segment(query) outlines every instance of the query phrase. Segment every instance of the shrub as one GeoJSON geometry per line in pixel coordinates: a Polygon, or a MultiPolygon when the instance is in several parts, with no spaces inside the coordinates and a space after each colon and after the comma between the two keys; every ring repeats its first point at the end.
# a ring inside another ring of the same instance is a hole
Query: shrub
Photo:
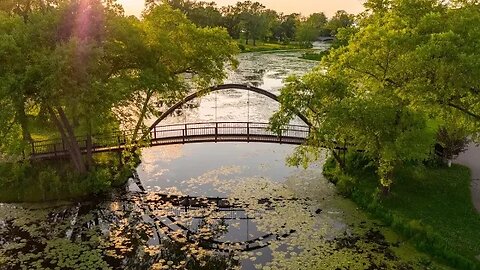
{"type": "Polygon", "coordinates": [[[92,182],[92,187],[91,191],[95,194],[99,194],[103,193],[107,191],[111,188],[112,179],[113,177],[109,169],[107,168],[100,168],[89,174],[88,180],[91,184],[92,182]]]}

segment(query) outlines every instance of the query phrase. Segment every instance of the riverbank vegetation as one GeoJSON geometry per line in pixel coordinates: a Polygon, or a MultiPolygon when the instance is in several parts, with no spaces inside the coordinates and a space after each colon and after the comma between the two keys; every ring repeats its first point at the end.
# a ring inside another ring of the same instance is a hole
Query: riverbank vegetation
{"type": "MultiPolygon", "coordinates": [[[[150,3],[141,19],[125,16],[122,7],[111,1],[104,2],[99,0],[81,1],[74,0],[54,1],[37,0],[23,3],[7,2],[0,5],[0,102],[2,108],[0,119],[0,151],[2,164],[17,161],[28,162],[34,138],[60,138],[68,151],[69,163],[64,165],[85,178],[103,167],[93,157],[92,144],[97,139],[94,134],[110,133],[123,129],[131,129],[131,142],[146,140],[144,120],[159,114],[163,107],[179,99],[191,89],[220,82],[225,76],[227,65],[235,66],[238,46],[225,29],[199,27],[189,21],[183,13],[165,4],[150,3]],[[86,146],[81,146],[77,137],[85,138],[86,146]],[[47,131],[44,126],[53,127],[47,131]]],[[[0,182],[5,183],[11,180],[7,170],[0,178],[0,182]]],[[[46,166],[48,172],[59,168],[46,166]]]]}
{"type": "Polygon", "coordinates": [[[245,45],[242,40],[238,40],[238,45],[242,53],[259,52],[277,51],[286,50],[300,50],[304,49],[303,45],[298,43],[289,43],[267,42],[259,42],[254,46],[253,44],[245,45]]]}
{"type": "Polygon", "coordinates": [[[301,58],[303,59],[315,61],[321,61],[327,54],[328,56],[329,51],[325,51],[317,52],[310,51],[302,54],[301,58]]]}
{"type": "Polygon", "coordinates": [[[81,174],[75,171],[71,164],[66,162],[58,162],[58,160],[14,163],[5,163],[0,165],[0,174],[2,178],[0,182],[0,201],[5,203],[28,202],[37,202],[79,200],[86,198],[91,199],[96,196],[99,196],[111,191],[116,188],[120,188],[124,186],[131,175],[131,166],[125,166],[122,162],[121,152],[112,154],[98,154],[94,155],[94,159],[95,167],[85,174],[81,174]]]}
{"type": "MultiPolygon", "coordinates": [[[[475,140],[479,134],[480,112],[478,105],[480,101],[480,49],[476,45],[480,32],[478,28],[468,26],[480,24],[480,11],[478,3],[468,2],[446,4],[438,1],[387,1],[380,3],[374,0],[366,2],[367,12],[356,22],[358,26],[344,30],[337,38],[338,47],[332,49],[319,68],[302,77],[290,76],[281,92],[282,109],[271,119],[274,129],[286,124],[299,112],[307,116],[313,125],[309,140],[290,160],[295,165],[306,164],[318,157],[319,149],[325,147],[332,149],[345,147],[353,151],[363,151],[374,163],[379,179],[379,185],[384,195],[388,195],[395,180],[393,172],[408,162],[416,162],[429,159],[432,152],[438,152],[446,159],[450,159],[463,150],[467,137],[475,140]],[[442,27],[437,27],[437,21],[442,21],[442,27]],[[408,13],[404,10],[416,10],[408,13]]],[[[340,155],[332,151],[333,156],[343,169],[346,165],[340,155]]]]}
{"type": "Polygon", "coordinates": [[[349,153],[346,162],[347,170],[342,171],[333,159],[329,160],[324,168],[324,174],[331,181],[335,183],[340,191],[370,213],[384,222],[409,240],[420,250],[432,255],[457,269],[476,269],[480,268],[480,263],[476,258],[480,252],[480,233],[478,229],[480,225],[480,217],[472,205],[470,189],[471,176],[468,168],[456,164],[450,168],[440,163],[433,162],[416,164],[409,164],[399,168],[394,172],[395,182],[390,196],[382,197],[378,192],[378,176],[372,163],[361,154],[355,153],[349,153]]]}
{"type": "Polygon", "coordinates": [[[318,159],[322,148],[330,149],[330,155],[335,164],[338,190],[351,196],[358,204],[367,209],[415,242],[418,248],[445,260],[454,267],[464,269],[477,269],[480,237],[478,213],[474,211],[469,190],[470,176],[467,169],[459,166],[448,167],[453,159],[464,150],[469,140],[477,141],[480,133],[480,48],[477,44],[480,37],[480,28],[472,26],[480,25],[480,4],[476,1],[404,1],[398,0],[380,1],[370,0],[365,3],[367,10],[357,20],[354,27],[341,29],[334,46],[317,69],[302,77],[291,76],[281,91],[281,109],[271,120],[273,128],[277,130],[292,120],[298,112],[308,117],[313,126],[309,139],[288,159],[291,164],[305,166],[318,159]],[[369,168],[366,172],[354,162],[349,162],[340,149],[361,153],[369,168]],[[433,159],[436,154],[447,167],[433,167],[423,165],[433,159]]]}

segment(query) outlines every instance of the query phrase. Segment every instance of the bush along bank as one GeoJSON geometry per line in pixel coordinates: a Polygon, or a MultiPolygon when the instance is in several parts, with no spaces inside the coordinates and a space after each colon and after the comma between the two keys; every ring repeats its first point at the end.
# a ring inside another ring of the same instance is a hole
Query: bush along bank
{"type": "MultiPolygon", "coordinates": [[[[104,153],[94,155],[94,167],[85,175],[80,175],[74,172],[71,164],[67,161],[60,162],[56,161],[27,162],[17,163],[8,163],[0,164],[0,202],[7,203],[43,202],[69,200],[80,200],[106,194],[114,189],[124,187],[131,175],[131,170],[132,166],[123,164],[122,159],[117,153],[104,153]]],[[[137,165],[139,160],[134,160],[137,165]]]]}
{"type": "Polygon", "coordinates": [[[306,48],[301,44],[295,43],[275,43],[259,42],[255,45],[250,44],[246,44],[240,41],[239,40],[238,44],[240,51],[243,53],[259,52],[280,51],[301,50],[306,48]]]}
{"type": "Polygon", "coordinates": [[[411,242],[421,251],[429,254],[455,269],[480,269],[480,262],[475,258],[480,252],[480,216],[475,210],[471,202],[470,185],[470,171],[466,167],[455,165],[450,168],[431,162],[427,164],[407,164],[395,171],[395,182],[390,195],[384,197],[377,187],[379,182],[374,166],[359,153],[349,153],[347,157],[345,171],[341,171],[333,159],[328,160],[324,168],[324,176],[335,184],[339,192],[352,200],[363,209],[382,221],[411,242]]]}
{"type": "Polygon", "coordinates": [[[304,53],[303,53],[301,57],[300,58],[308,60],[316,61],[320,61],[326,56],[329,54],[329,51],[325,51],[317,52],[313,51],[309,51],[304,53]]]}

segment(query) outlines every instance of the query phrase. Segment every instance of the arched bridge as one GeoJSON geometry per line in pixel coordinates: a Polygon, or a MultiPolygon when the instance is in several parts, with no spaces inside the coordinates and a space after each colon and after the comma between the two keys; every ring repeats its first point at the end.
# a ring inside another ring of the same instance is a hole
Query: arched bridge
{"type": "MultiPolygon", "coordinates": [[[[162,121],[189,102],[206,94],[217,91],[230,89],[253,92],[267,97],[278,102],[278,97],[270,92],[256,87],[238,84],[224,84],[193,93],[177,103],[162,114],[147,131],[135,137],[133,131],[129,130],[107,134],[99,134],[92,136],[91,152],[95,153],[121,151],[130,148],[140,142],[149,142],[140,145],[144,147],[177,144],[216,142],[256,142],[300,145],[304,143],[309,134],[311,124],[304,115],[292,109],[306,125],[288,125],[278,134],[271,131],[268,123],[248,122],[209,122],[166,125],[162,125],[162,121]],[[133,139],[140,138],[140,140],[133,139]]],[[[41,159],[58,158],[68,156],[67,146],[61,139],[32,142],[28,155],[33,159],[41,159]]],[[[82,151],[87,153],[87,136],[76,138],[82,151]]]]}
{"type": "MultiPolygon", "coordinates": [[[[232,89],[253,92],[262,95],[271,99],[279,103],[279,98],[274,94],[266,90],[260,88],[247,85],[237,84],[225,84],[211,87],[205,90],[196,92],[188,96],[181,101],[177,103],[166,111],[150,126],[150,132],[166,118],[174,113],[178,109],[189,102],[202,96],[206,94],[223,90],[228,90],[232,89]]],[[[294,109],[296,108],[291,108],[298,117],[308,126],[312,126],[309,120],[304,115],[299,112],[294,109]]]]}

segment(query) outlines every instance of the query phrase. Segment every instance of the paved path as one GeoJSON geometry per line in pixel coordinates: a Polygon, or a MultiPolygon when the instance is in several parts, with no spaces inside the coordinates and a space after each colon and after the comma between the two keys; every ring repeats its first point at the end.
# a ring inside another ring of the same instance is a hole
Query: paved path
{"type": "Polygon", "coordinates": [[[460,155],[455,162],[469,167],[471,170],[473,179],[471,188],[473,203],[475,207],[480,214],[480,147],[473,144],[471,144],[466,152],[460,155]]]}

